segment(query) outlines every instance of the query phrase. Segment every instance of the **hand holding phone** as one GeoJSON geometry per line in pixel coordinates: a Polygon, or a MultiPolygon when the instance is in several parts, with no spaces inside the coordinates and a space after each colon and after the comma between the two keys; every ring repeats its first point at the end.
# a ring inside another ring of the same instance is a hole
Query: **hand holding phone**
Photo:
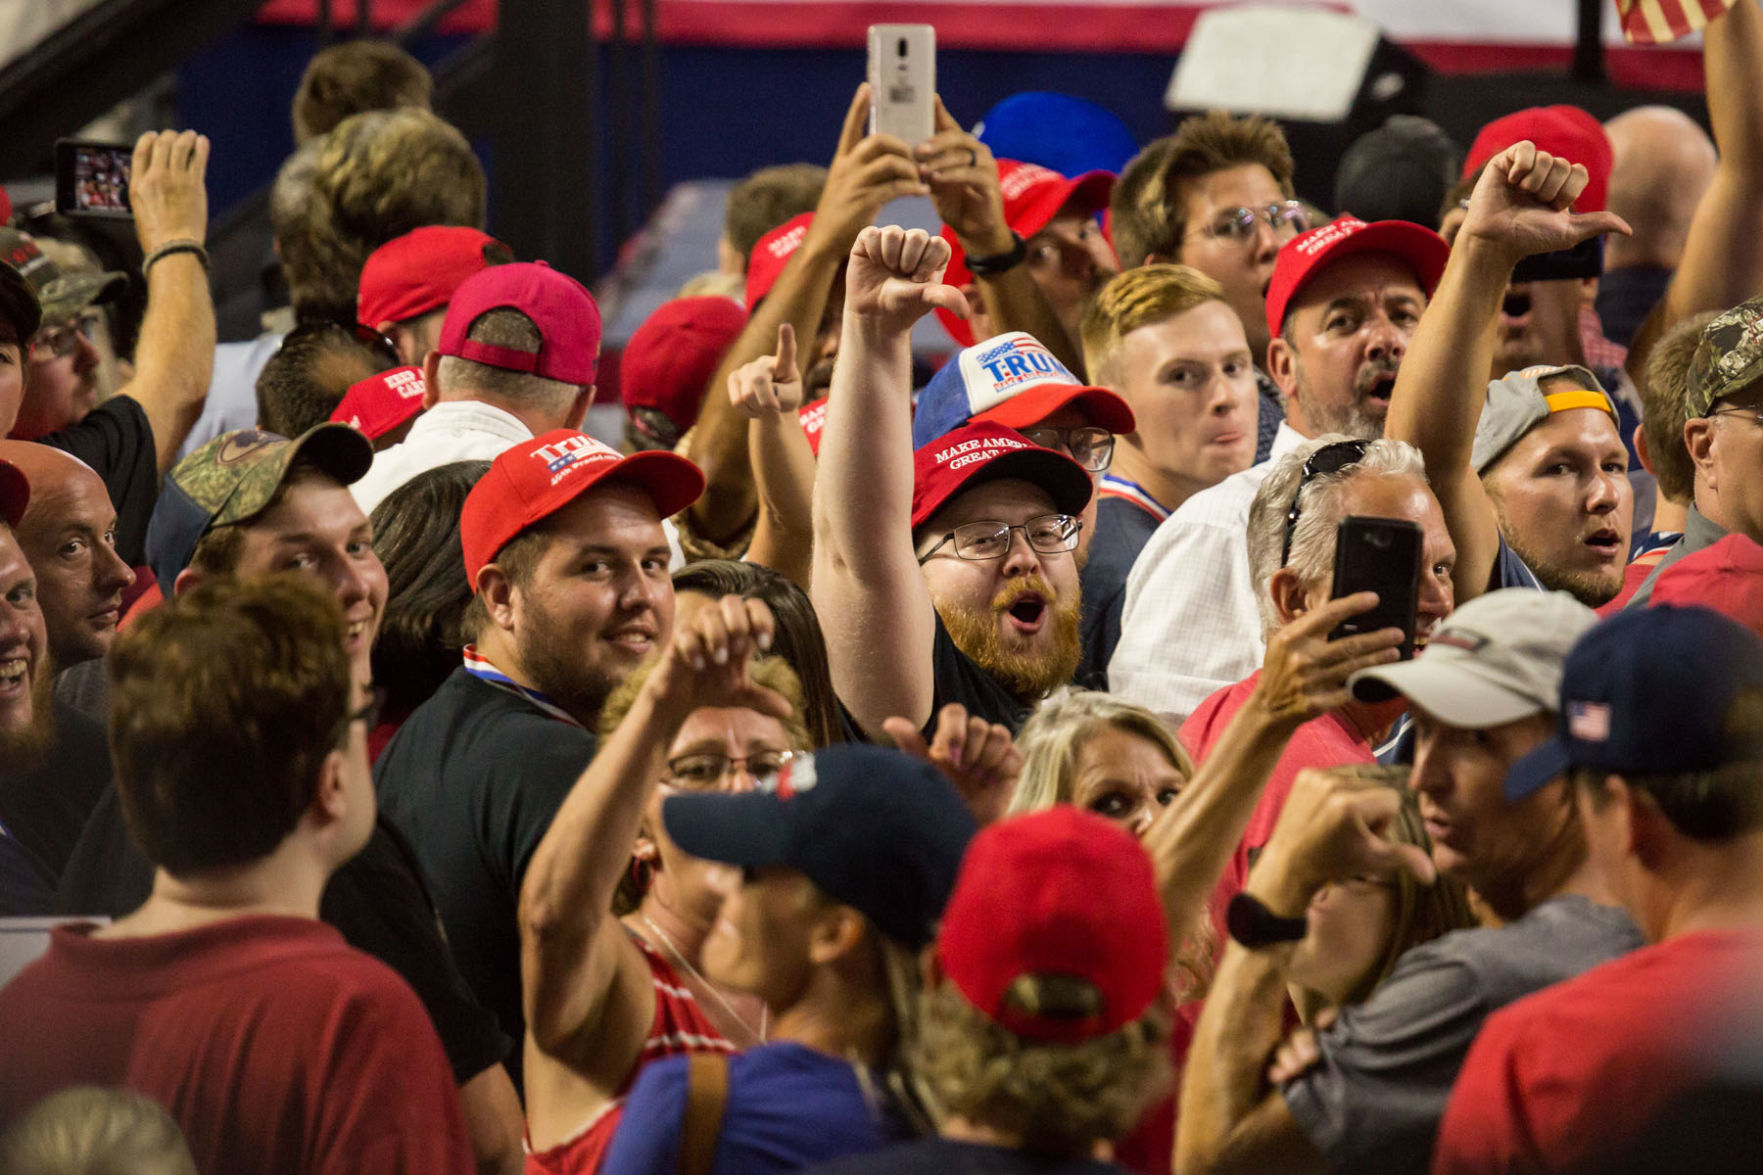
{"type": "Polygon", "coordinates": [[[132,170],[133,146],[61,139],[55,145],[56,209],[63,215],[120,219],[127,219],[133,216],[129,190],[132,170]]]}
{"type": "MultiPolygon", "coordinates": [[[[1412,521],[1349,515],[1337,528],[1332,598],[1338,599],[1364,590],[1378,593],[1378,606],[1344,621],[1329,636],[1333,640],[1387,628],[1399,628],[1405,636],[1399,648],[1401,661],[1413,658],[1423,554],[1423,535],[1420,527],[1412,521]]],[[[1397,696],[1393,690],[1379,682],[1363,681],[1354,685],[1354,697],[1367,702],[1385,701],[1397,696]]]]}
{"type": "Polygon", "coordinates": [[[934,27],[925,24],[871,25],[868,31],[868,79],[872,95],[868,132],[895,136],[911,147],[923,142],[934,134],[936,84],[934,27]]]}

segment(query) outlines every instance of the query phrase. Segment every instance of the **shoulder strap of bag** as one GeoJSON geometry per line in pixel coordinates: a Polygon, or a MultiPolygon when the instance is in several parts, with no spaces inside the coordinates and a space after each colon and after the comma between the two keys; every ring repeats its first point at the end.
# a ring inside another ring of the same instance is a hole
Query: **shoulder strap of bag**
{"type": "Polygon", "coordinates": [[[678,1162],[678,1175],[710,1175],[728,1095],[728,1054],[720,1052],[695,1052],[689,1055],[687,1097],[678,1162]]]}

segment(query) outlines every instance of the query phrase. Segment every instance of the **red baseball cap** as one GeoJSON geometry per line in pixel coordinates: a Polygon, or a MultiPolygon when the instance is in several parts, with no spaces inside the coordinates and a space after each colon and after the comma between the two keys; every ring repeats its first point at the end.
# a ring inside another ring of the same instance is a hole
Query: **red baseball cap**
{"type": "Polygon", "coordinates": [[[827,397],[822,397],[806,404],[798,411],[799,420],[812,452],[818,457],[828,401],[827,397]]]}
{"type": "Polygon", "coordinates": [[[1280,335],[1290,302],[1321,270],[1350,255],[1378,252],[1393,255],[1409,265],[1430,299],[1444,270],[1450,247],[1436,232],[1410,222],[1391,220],[1368,223],[1345,215],[1327,224],[1303,233],[1280,248],[1266,295],[1267,322],[1271,335],[1280,335]]]}
{"type": "Polygon", "coordinates": [[[748,320],[745,311],[731,299],[719,295],[676,299],[663,304],[632,334],[623,351],[619,371],[620,395],[626,408],[649,407],[663,414],[681,433],[697,421],[709,383],[748,320]]]}
{"type": "Polygon", "coordinates": [[[649,494],[663,519],[677,513],[696,501],[705,488],[704,476],[695,464],[668,451],[655,450],[625,456],[592,437],[572,429],[555,429],[503,452],[468,494],[461,513],[460,528],[466,574],[476,592],[476,575],[516,536],[609,478],[636,484],[649,494]]]}
{"type": "Polygon", "coordinates": [[[421,367],[401,366],[371,376],[351,386],[330,416],[331,421],[353,427],[370,439],[378,439],[421,413],[427,389],[421,367]]]}
{"type": "MultiPolygon", "coordinates": [[[[1106,210],[1117,178],[1112,172],[1097,170],[1070,179],[1041,165],[1000,158],[997,163],[1006,224],[1016,233],[1027,239],[1042,229],[1069,204],[1082,216],[1106,210]]],[[[945,225],[941,233],[953,251],[943,281],[958,288],[975,280],[964,263],[964,253],[951,229],[945,225]]],[[[939,306],[934,311],[949,334],[964,347],[976,343],[971,324],[939,306]]]]}
{"type": "Polygon", "coordinates": [[[1763,547],[1744,535],[1734,533],[1708,547],[1684,557],[1660,573],[1649,600],[1650,605],[1670,604],[1697,605],[1709,608],[1759,633],[1763,633],[1763,547]]]}
{"type": "Polygon", "coordinates": [[[24,516],[31,494],[29,482],[23,471],[12,462],[0,459],[0,517],[10,528],[16,528],[24,516]]]}
{"type": "Polygon", "coordinates": [[[801,247],[814,216],[814,212],[805,212],[797,215],[761,237],[750,254],[746,274],[745,303],[749,314],[771,289],[795,252],[801,247]]]}
{"type": "Polygon", "coordinates": [[[1568,104],[1521,110],[1488,123],[1478,133],[1466,156],[1461,178],[1469,179],[1492,157],[1516,143],[1528,139],[1541,150],[1573,163],[1583,164],[1588,170],[1588,184],[1573,205],[1578,212],[1606,211],[1609,177],[1613,164],[1613,147],[1600,122],[1585,110],[1568,104]]]}
{"type": "Polygon", "coordinates": [[[936,952],[945,975],[976,1009],[1021,1038],[1072,1045],[1114,1032],[1141,1017],[1161,992],[1169,954],[1168,931],[1149,856],[1130,834],[1093,813],[1064,804],[991,824],[971,840],[941,923],[936,952]],[[1083,981],[1100,1000],[1067,1008],[1046,1008],[1017,990],[1020,983],[1038,975],[1083,981]]]}
{"type": "Polygon", "coordinates": [[[439,354],[468,359],[498,368],[536,375],[574,385],[589,385],[595,382],[602,335],[601,314],[586,286],[541,262],[491,266],[468,278],[454,291],[437,346],[439,354]],[[535,323],[542,340],[539,351],[530,352],[468,339],[469,328],[486,312],[505,308],[519,311],[535,323]]]}
{"type": "Polygon", "coordinates": [[[474,228],[455,226],[425,226],[385,243],[368,256],[360,275],[357,320],[372,327],[384,322],[400,322],[422,315],[448,304],[459,286],[468,278],[490,266],[512,262],[513,254],[505,244],[474,228]]]}
{"type": "Polygon", "coordinates": [[[1094,489],[1089,473],[1064,454],[1038,446],[1014,430],[995,423],[977,421],[954,430],[919,448],[914,454],[914,484],[911,524],[914,531],[960,492],[987,481],[1015,477],[1039,486],[1051,496],[1058,512],[1077,516],[1089,501],[1094,489]]]}

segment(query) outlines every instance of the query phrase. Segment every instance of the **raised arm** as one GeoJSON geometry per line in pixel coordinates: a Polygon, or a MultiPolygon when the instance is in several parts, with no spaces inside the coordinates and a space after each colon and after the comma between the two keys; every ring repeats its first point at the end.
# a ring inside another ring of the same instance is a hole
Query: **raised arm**
{"type": "Polygon", "coordinates": [[[737,370],[727,383],[730,401],[749,421],[749,455],[758,496],[758,516],[746,559],[771,568],[806,590],[810,582],[812,541],[812,497],[816,473],[816,460],[798,416],[804,390],[796,355],[796,335],[787,322],[779,327],[777,355],[759,358],[737,370]]]}
{"type": "MultiPolygon", "coordinates": [[[[1005,216],[996,160],[987,145],[962,128],[937,98],[935,135],[914,150],[940,217],[951,228],[966,255],[984,257],[1009,253],[1015,241],[1005,216]]],[[[1079,341],[1071,338],[1025,263],[997,275],[974,275],[975,286],[994,329],[999,333],[1021,330],[1044,342],[1059,360],[1082,379],[1085,369],[1079,341]]]]}
{"type": "MultiPolygon", "coordinates": [[[[193,250],[167,253],[148,267],[145,276],[149,296],[134,355],[134,377],[117,392],[138,401],[153,431],[157,466],[161,476],[174,465],[183,442],[201,414],[211,377],[216,340],[215,314],[205,263],[193,250]]],[[[174,241],[204,245],[208,220],[205,175],[210,147],[208,139],[192,131],[143,134],[135,146],[129,190],[139,242],[146,256],[174,241]]]]}
{"type": "Polygon", "coordinates": [[[1727,309],[1763,289],[1763,202],[1757,195],[1763,188],[1763,85],[1763,14],[1755,0],[1743,0],[1710,24],[1703,34],[1706,98],[1719,158],[1714,178],[1698,204],[1689,229],[1682,257],[1659,308],[1630,351],[1627,365],[1631,376],[1640,381],[1651,343],[1678,321],[1706,310],[1727,309]]]}
{"type": "Polygon", "coordinates": [[[1293,621],[1269,638],[1267,656],[1256,686],[1175,802],[1165,809],[1147,831],[1144,842],[1156,871],[1174,944],[1189,939],[1240,841],[1274,768],[1298,726],[1350,702],[1347,684],[1353,672],[1398,660],[1402,632],[1393,628],[1330,642],[1327,636],[1345,620],[1375,607],[1377,594],[1368,592],[1330,601],[1293,621]]]}
{"type": "Polygon", "coordinates": [[[820,473],[814,500],[814,542],[811,596],[825,632],[834,689],[869,737],[880,738],[886,718],[898,715],[920,725],[929,719],[934,695],[932,661],[935,624],[932,602],[916,560],[912,536],[913,454],[910,419],[910,330],[915,321],[937,304],[965,316],[968,304],[960,292],[940,282],[951,253],[946,242],[918,230],[865,228],[851,250],[840,355],[834,373],[820,449],[820,473]]]}
{"type": "Polygon", "coordinates": [[[1423,454],[1430,484],[1440,503],[1458,554],[1454,581],[1458,605],[1485,592],[1497,556],[1499,537],[1494,509],[1471,462],[1474,437],[1484,403],[1487,374],[1493,360],[1496,317],[1514,266],[1525,256],[1567,248],[1599,232],[1629,232],[1626,222],[1607,212],[1579,214],[1567,210],[1588,182],[1585,166],[1539,152],[1531,142],[1523,140],[1490,159],[1470,199],[1469,213],[1456,239],[1443,277],[1408,346],[1392,396],[1384,435],[1415,445],[1423,454]]]}
{"type": "Polygon", "coordinates": [[[771,354],[781,325],[789,323],[800,341],[816,339],[830,293],[860,230],[871,224],[882,206],[897,197],[927,194],[907,144],[891,136],[864,134],[870,108],[868,84],[859,87],[845,118],[838,148],[829,167],[827,181],[804,241],[752,316],[711,381],[700,417],[689,436],[685,453],[705,471],[707,491],[691,509],[692,522],[711,540],[723,543],[753,521],[758,500],[749,456],[747,417],[738,412],[720,392],[739,367],[771,354]]]}
{"type": "Polygon", "coordinates": [[[774,620],[763,602],[728,596],[676,633],[663,658],[644,683],[624,720],[609,736],[565,800],[528,866],[520,897],[523,1000],[530,1041],[544,1055],[597,1082],[609,1095],[621,1084],[636,1061],[653,1016],[653,989],[649,969],[610,910],[614,891],[627,865],[644,808],[659,778],[673,737],[692,711],[703,706],[744,707],[783,717],[791,712],[783,697],[750,681],[747,666],[753,653],[769,648],[774,620]]]}

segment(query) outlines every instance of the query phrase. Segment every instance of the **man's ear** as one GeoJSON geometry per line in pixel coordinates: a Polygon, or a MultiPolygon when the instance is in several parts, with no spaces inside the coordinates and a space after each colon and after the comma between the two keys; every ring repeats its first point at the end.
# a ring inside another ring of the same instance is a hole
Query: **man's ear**
{"type": "Polygon", "coordinates": [[[431,350],[426,353],[421,363],[425,385],[425,391],[422,403],[424,411],[433,408],[439,401],[439,389],[437,379],[437,372],[441,356],[438,351],[431,350]]]}
{"type": "Polygon", "coordinates": [[[1307,588],[1297,573],[1289,567],[1282,567],[1273,574],[1268,583],[1268,591],[1279,615],[1281,624],[1288,624],[1309,611],[1312,605],[1307,588]]]}
{"type": "Polygon", "coordinates": [[[1298,383],[1298,359],[1295,348],[1281,335],[1275,334],[1268,344],[1266,359],[1266,373],[1279,389],[1282,401],[1286,402],[1288,418],[1292,414],[1298,383]]]}
{"type": "MultiPolygon", "coordinates": [[[[186,567],[177,574],[171,587],[170,596],[182,595],[200,585],[205,580],[204,573],[194,568],[186,567]]],[[[164,588],[162,584],[162,593],[164,588]]]]}
{"type": "Polygon", "coordinates": [[[1637,424],[1632,435],[1633,444],[1641,465],[1648,473],[1657,475],[1646,443],[1644,425],[1637,424]]]}
{"type": "Polygon", "coordinates": [[[492,562],[481,567],[476,578],[476,586],[489,617],[494,624],[505,631],[512,631],[515,624],[516,605],[513,598],[516,590],[511,580],[499,565],[492,562]]]}
{"type": "Polygon", "coordinates": [[[1689,456],[1699,472],[1711,488],[1717,489],[1712,452],[1715,436],[1714,420],[1708,417],[1696,417],[1684,421],[1684,440],[1689,456]]]}
{"type": "Polygon", "coordinates": [[[862,944],[868,932],[866,921],[854,908],[843,905],[831,905],[815,916],[809,935],[809,959],[817,965],[826,965],[850,957],[862,944]]]}
{"type": "Polygon", "coordinates": [[[319,777],[310,808],[321,824],[333,824],[341,821],[348,815],[348,802],[347,791],[344,781],[344,752],[335,749],[326,754],[319,770],[319,777]]]}

